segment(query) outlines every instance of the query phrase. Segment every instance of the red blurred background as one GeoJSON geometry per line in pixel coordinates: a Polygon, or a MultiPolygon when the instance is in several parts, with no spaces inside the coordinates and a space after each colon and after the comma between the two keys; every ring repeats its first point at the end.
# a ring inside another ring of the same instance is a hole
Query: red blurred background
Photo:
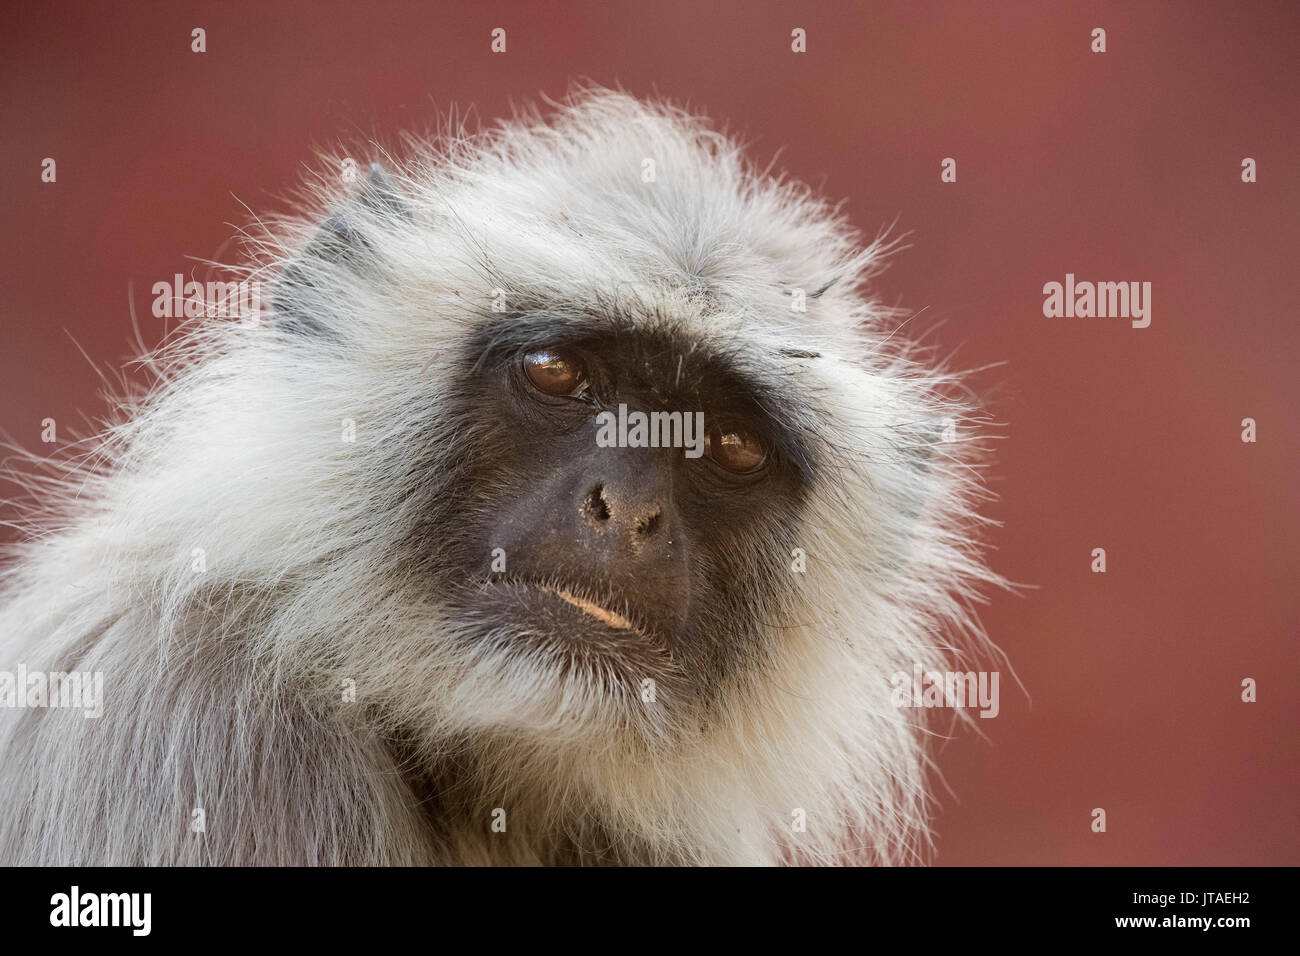
{"type": "Polygon", "coordinates": [[[826,3],[220,3],[11,5],[0,38],[3,95],[0,426],[14,442],[38,448],[43,417],[69,424],[105,412],[100,381],[77,346],[106,370],[130,355],[129,281],[146,345],[165,331],[149,313],[151,283],[234,254],[228,240],[253,212],[279,211],[317,145],[428,128],[452,105],[488,121],[580,78],[689,102],[743,135],[761,160],[782,148],[781,166],[837,199],[867,233],[894,221],[911,243],[878,282],[885,299],[921,312],[909,328],[970,369],[1002,362],[974,378],[989,410],[1006,425],[993,473],[994,567],[1029,590],[994,595],[982,618],[1028,690],[1028,698],[1004,674],[1001,715],[942,747],[937,864],[1299,864],[1296,659],[1300,336],[1295,319],[1300,222],[1295,160],[1300,153],[1299,6],[1280,3],[826,3]],[[1082,279],[1151,281],[1152,325],[1139,331],[1123,320],[1044,318],[1042,286],[1070,272],[1082,279]],[[1090,832],[1092,807],[1107,809],[1108,833],[1090,832]],[[940,183],[942,158],[957,158],[958,182],[940,183]],[[507,29],[507,53],[488,51],[493,27],[507,29]],[[1258,680],[1258,703],[1240,702],[1242,678],[1258,680]],[[1108,573],[1089,572],[1094,547],[1107,549],[1108,573]],[[57,183],[40,182],[42,158],[57,159],[57,183]],[[1240,441],[1242,418],[1258,421],[1258,443],[1240,441]],[[1258,183],[1241,182],[1242,158],[1258,161],[1258,183]],[[192,28],[207,30],[207,53],[190,52],[192,28]],[[1107,30],[1107,53],[1090,52],[1092,28],[1107,30]],[[807,30],[807,53],[791,52],[792,28],[807,30]]]}

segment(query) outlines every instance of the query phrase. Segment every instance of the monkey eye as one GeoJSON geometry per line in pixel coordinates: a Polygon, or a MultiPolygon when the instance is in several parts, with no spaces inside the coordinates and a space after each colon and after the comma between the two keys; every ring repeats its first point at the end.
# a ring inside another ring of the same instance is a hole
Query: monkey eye
{"type": "Polygon", "coordinates": [[[730,426],[711,429],[706,440],[706,452],[716,463],[728,471],[739,474],[754,472],[763,465],[767,457],[767,451],[763,442],[752,432],[743,428],[730,426]]]}
{"type": "Polygon", "coordinates": [[[575,397],[585,390],[589,384],[586,366],[578,355],[570,350],[561,348],[544,348],[527,352],[523,357],[523,368],[530,382],[539,390],[545,394],[559,397],[564,396],[575,397]]]}

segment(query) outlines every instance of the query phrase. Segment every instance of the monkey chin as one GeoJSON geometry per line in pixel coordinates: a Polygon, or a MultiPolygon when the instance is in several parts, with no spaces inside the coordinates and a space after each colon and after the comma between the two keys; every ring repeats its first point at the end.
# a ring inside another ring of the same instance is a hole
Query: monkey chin
{"type": "MultiPolygon", "coordinates": [[[[510,692],[501,698],[519,704],[545,726],[561,715],[554,708],[563,708],[566,719],[587,719],[603,724],[613,720],[625,727],[642,724],[646,696],[680,698],[684,683],[672,651],[680,624],[669,615],[653,615],[614,598],[614,592],[550,578],[535,581],[512,576],[488,582],[457,600],[457,613],[474,624],[462,637],[471,650],[479,676],[489,669],[495,671],[494,682],[508,679],[510,692]]],[[[657,718],[650,736],[661,736],[657,718]]]]}

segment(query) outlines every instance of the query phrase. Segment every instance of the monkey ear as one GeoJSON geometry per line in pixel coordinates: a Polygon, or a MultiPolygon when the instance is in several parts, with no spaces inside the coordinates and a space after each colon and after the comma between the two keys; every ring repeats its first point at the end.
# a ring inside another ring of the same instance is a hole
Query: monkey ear
{"type": "Polygon", "coordinates": [[[357,201],[361,204],[377,212],[409,220],[411,216],[410,208],[398,185],[378,162],[371,164],[367,180],[357,201]]]}
{"type": "Polygon", "coordinates": [[[905,430],[906,438],[904,453],[909,466],[921,475],[928,475],[936,465],[937,461],[947,453],[947,444],[956,440],[955,433],[956,423],[954,418],[929,418],[911,425],[905,430]]]}
{"type": "Polygon", "coordinates": [[[942,467],[942,460],[950,451],[945,445],[953,439],[953,419],[928,418],[899,427],[897,431],[898,464],[902,466],[905,477],[900,486],[904,491],[898,503],[899,513],[910,519],[918,517],[926,505],[927,490],[934,478],[936,468],[942,467]]]}
{"type": "Polygon", "coordinates": [[[365,236],[365,226],[379,220],[387,222],[412,220],[411,211],[397,184],[378,163],[372,163],[366,180],[358,194],[326,218],[316,234],[297,256],[283,267],[275,283],[272,301],[278,327],[296,334],[333,337],[333,333],[316,317],[323,292],[320,280],[330,266],[342,266],[360,274],[373,267],[379,258],[374,246],[365,236]]]}

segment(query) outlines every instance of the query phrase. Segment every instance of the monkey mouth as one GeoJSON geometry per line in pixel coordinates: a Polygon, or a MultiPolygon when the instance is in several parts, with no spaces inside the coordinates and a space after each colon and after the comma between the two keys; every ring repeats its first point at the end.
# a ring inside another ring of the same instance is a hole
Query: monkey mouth
{"type": "Polygon", "coordinates": [[[588,600],[574,596],[566,590],[543,586],[539,589],[544,592],[555,596],[599,621],[616,630],[636,630],[635,626],[628,619],[617,613],[588,600]]]}
{"type": "Polygon", "coordinates": [[[506,592],[511,598],[506,607],[497,605],[498,613],[505,610],[507,619],[519,621],[515,607],[524,612],[523,618],[535,622],[531,632],[543,631],[562,644],[578,645],[592,651],[604,648],[615,653],[626,653],[637,647],[656,654],[671,657],[667,636],[646,622],[650,619],[625,607],[620,613],[612,595],[564,582],[531,580],[511,576],[497,579],[487,584],[487,591],[506,592]]]}

